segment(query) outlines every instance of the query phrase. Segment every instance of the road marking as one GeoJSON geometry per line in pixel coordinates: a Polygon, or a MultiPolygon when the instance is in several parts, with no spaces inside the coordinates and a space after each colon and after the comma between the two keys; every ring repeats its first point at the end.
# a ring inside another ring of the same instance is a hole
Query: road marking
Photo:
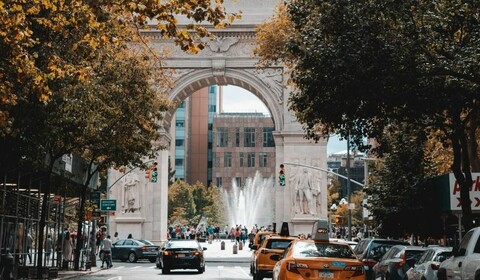
{"type": "Polygon", "coordinates": [[[224,266],[218,266],[218,270],[223,270],[224,268],[224,266]]]}
{"type": "Polygon", "coordinates": [[[236,268],[237,268],[242,271],[242,272],[246,277],[250,277],[250,274],[248,273],[243,269],[241,268],[243,267],[236,266],[236,268]]]}
{"type": "Polygon", "coordinates": [[[132,270],[135,269],[141,268],[141,266],[136,266],[131,268],[132,270]]]}
{"type": "Polygon", "coordinates": [[[122,277],[120,276],[115,276],[117,277],[108,278],[108,280],[122,280],[122,277]]]}

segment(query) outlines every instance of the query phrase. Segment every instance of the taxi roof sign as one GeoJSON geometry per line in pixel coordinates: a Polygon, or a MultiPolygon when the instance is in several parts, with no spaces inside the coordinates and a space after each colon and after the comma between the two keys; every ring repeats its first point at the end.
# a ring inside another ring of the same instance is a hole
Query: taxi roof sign
{"type": "Polygon", "coordinates": [[[288,236],[290,235],[289,232],[288,222],[283,222],[281,227],[280,236],[288,236]]]}
{"type": "Polygon", "coordinates": [[[328,221],[326,220],[318,220],[318,221],[314,223],[312,231],[312,238],[316,240],[325,241],[329,241],[328,228],[328,221]]]}

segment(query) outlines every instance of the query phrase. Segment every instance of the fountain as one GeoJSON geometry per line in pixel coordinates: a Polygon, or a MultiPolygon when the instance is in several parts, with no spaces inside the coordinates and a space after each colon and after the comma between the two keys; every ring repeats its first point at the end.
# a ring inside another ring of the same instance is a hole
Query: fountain
{"type": "Polygon", "coordinates": [[[273,188],[274,185],[272,177],[265,179],[262,176],[258,170],[253,178],[248,177],[244,186],[237,186],[234,178],[232,181],[232,188],[230,189],[222,188],[220,189],[226,212],[225,213],[227,222],[230,227],[236,225],[246,225],[250,230],[256,223],[259,227],[265,225],[271,225],[273,221],[275,200],[273,188]]]}

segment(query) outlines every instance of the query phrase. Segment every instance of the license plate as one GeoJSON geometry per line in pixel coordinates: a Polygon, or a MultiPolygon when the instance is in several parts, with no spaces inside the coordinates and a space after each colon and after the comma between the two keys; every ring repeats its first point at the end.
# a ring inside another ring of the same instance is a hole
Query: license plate
{"type": "Polygon", "coordinates": [[[185,257],[185,254],[177,254],[177,258],[185,257]]]}
{"type": "Polygon", "coordinates": [[[334,277],[334,273],[330,271],[319,271],[319,278],[322,279],[333,279],[334,277]]]}

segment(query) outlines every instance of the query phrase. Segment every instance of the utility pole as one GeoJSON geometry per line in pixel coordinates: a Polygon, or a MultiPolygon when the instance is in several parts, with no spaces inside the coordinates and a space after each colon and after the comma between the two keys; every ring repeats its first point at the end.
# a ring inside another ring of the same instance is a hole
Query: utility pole
{"type": "Polygon", "coordinates": [[[347,222],[348,228],[348,240],[351,241],[352,239],[352,232],[351,228],[352,224],[351,200],[351,196],[350,175],[350,137],[348,133],[347,138],[347,157],[346,162],[347,182],[347,189],[348,209],[348,224],[347,222]]]}

